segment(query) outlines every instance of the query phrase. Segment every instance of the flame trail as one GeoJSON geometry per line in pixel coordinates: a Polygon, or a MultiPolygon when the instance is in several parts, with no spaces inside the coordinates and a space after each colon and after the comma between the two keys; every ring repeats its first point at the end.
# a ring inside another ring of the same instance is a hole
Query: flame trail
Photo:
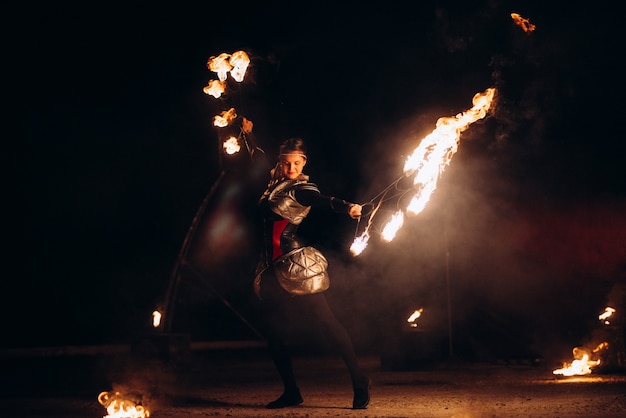
{"type": "MultiPolygon", "coordinates": [[[[461,133],[467,129],[474,122],[485,117],[491,106],[496,92],[495,88],[490,88],[481,93],[477,93],[473,98],[473,107],[452,117],[442,117],[437,121],[435,129],[428,135],[422,139],[419,145],[407,159],[404,166],[404,177],[414,176],[413,187],[416,193],[406,208],[397,211],[383,229],[383,239],[388,242],[392,240],[403,223],[406,212],[415,215],[420,213],[425,207],[436,187],[439,176],[449,164],[452,157],[457,151],[461,133]]],[[[369,231],[372,224],[372,218],[378,210],[374,210],[371,214],[367,227],[361,235],[356,237],[350,248],[353,255],[359,255],[366,247],[370,236],[369,231]]],[[[382,194],[384,195],[393,185],[387,188],[382,194]]]]}

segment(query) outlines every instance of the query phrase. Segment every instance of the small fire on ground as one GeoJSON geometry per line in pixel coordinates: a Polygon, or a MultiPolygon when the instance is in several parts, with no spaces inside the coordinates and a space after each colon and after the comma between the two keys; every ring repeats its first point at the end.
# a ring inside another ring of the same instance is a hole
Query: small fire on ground
{"type": "Polygon", "coordinates": [[[602,342],[594,349],[590,351],[576,346],[573,350],[573,355],[575,360],[568,364],[564,364],[563,368],[557,369],[553,371],[553,374],[566,376],[585,375],[591,374],[592,368],[601,364],[601,359],[599,357],[600,353],[608,348],[608,342],[602,342]]]}
{"type": "Polygon", "coordinates": [[[139,400],[135,400],[129,399],[129,396],[121,394],[120,392],[110,392],[104,391],[99,394],[98,398],[98,402],[106,408],[107,414],[102,418],[146,418],[150,417],[150,413],[148,409],[141,405],[139,400]]]}
{"type": "MultiPolygon", "coordinates": [[[[562,368],[554,370],[553,375],[574,376],[587,375],[592,373],[592,369],[602,363],[602,357],[607,354],[610,347],[608,341],[603,341],[593,349],[587,349],[579,347],[575,347],[573,350],[573,354],[574,360],[570,363],[564,363],[562,368]]],[[[616,311],[613,307],[607,307],[603,313],[598,316],[598,319],[605,325],[610,325],[612,317],[616,311]]]]}

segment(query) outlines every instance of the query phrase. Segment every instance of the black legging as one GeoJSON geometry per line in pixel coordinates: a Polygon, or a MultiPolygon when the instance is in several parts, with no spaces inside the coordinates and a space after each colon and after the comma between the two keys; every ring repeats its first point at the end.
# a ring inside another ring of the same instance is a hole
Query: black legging
{"type": "Polygon", "coordinates": [[[329,306],[324,293],[299,296],[293,296],[289,294],[280,287],[271,268],[264,273],[261,284],[261,311],[263,316],[265,335],[267,339],[269,351],[287,391],[297,387],[296,381],[293,371],[291,357],[288,347],[288,339],[287,318],[295,312],[301,312],[303,318],[309,318],[315,320],[321,331],[326,332],[334,348],[341,356],[349,371],[353,386],[359,386],[366,378],[360,369],[350,336],[343,325],[337,319],[329,306]]]}

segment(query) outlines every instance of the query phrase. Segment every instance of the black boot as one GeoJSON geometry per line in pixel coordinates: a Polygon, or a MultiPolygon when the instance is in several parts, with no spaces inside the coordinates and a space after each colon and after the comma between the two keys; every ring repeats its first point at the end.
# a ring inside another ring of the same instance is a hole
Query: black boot
{"type": "Polygon", "coordinates": [[[353,405],[352,409],[366,409],[370,401],[370,396],[369,392],[371,383],[368,377],[364,383],[354,387],[354,392],[353,405]]]}
{"type": "Polygon", "coordinates": [[[293,406],[300,405],[303,401],[299,390],[300,389],[296,388],[291,390],[287,390],[277,399],[267,404],[265,408],[272,409],[278,409],[293,406]]]}

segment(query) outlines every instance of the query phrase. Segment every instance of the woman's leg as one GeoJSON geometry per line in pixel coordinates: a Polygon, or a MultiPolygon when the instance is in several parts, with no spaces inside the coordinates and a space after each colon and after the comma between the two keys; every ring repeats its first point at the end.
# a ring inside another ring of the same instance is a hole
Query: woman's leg
{"type": "Polygon", "coordinates": [[[263,317],[263,332],[267,341],[269,354],[276,367],[283,384],[284,388],[283,394],[277,399],[266,406],[273,409],[297,405],[303,402],[295,377],[293,370],[291,355],[288,348],[287,339],[287,322],[288,314],[287,310],[289,295],[280,288],[278,288],[273,277],[263,277],[261,309],[263,317]]]}
{"type": "Polygon", "coordinates": [[[357,409],[365,408],[369,402],[369,388],[370,382],[368,377],[364,374],[359,365],[352,341],[347,331],[333,313],[323,293],[310,295],[302,296],[299,301],[300,308],[305,310],[314,315],[321,325],[323,330],[327,331],[328,335],[344,361],[348,369],[350,374],[355,396],[354,397],[353,407],[357,409]]]}

